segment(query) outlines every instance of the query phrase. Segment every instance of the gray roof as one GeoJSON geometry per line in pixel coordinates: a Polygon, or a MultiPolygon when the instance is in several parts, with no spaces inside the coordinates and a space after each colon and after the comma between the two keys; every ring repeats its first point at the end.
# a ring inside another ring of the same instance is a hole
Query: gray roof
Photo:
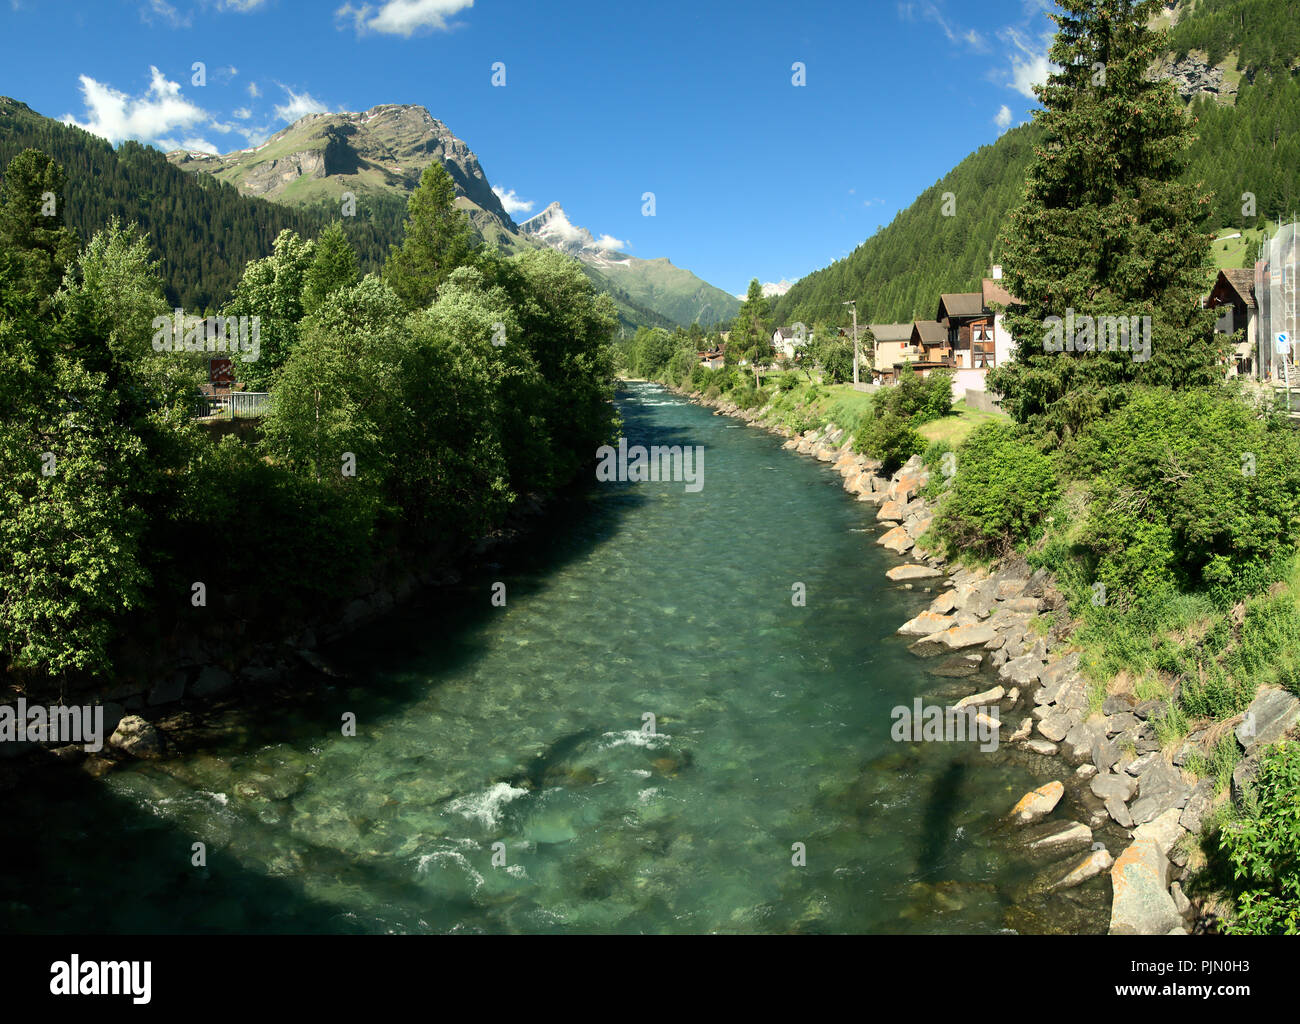
{"type": "Polygon", "coordinates": [[[906,342],[910,340],[912,329],[912,323],[898,323],[896,324],[872,324],[868,325],[871,332],[877,342],[906,342]]]}

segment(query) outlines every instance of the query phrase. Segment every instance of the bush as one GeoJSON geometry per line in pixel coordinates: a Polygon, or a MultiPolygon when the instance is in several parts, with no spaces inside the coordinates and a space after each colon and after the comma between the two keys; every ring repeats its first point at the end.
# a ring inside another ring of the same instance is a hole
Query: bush
{"type": "Polygon", "coordinates": [[[892,413],[887,413],[882,416],[869,419],[863,422],[856,437],[854,448],[858,452],[883,462],[882,473],[891,474],[910,458],[925,450],[926,442],[907,420],[892,413]]]}
{"type": "Polygon", "coordinates": [[[798,385],[798,378],[793,372],[787,371],[782,374],[778,381],[778,388],[783,393],[787,393],[794,390],[798,385]]]}
{"type": "Polygon", "coordinates": [[[1227,393],[1211,391],[1184,392],[1148,388],[1135,390],[1129,403],[1112,417],[1096,421],[1080,440],[1077,452],[1083,470],[1098,480],[1083,540],[1097,559],[1099,576],[1122,602],[1173,590],[1209,590],[1221,604],[1231,603],[1280,577],[1295,550],[1300,502],[1300,444],[1292,432],[1261,419],[1245,403],[1227,393]]]}
{"type": "Polygon", "coordinates": [[[1058,497],[1059,490],[1052,460],[1021,441],[1011,426],[993,421],[976,429],[958,451],[957,470],[947,496],[936,518],[937,535],[954,551],[971,551],[984,556],[1004,554],[1033,533],[1058,497]]]}
{"type": "Polygon", "coordinates": [[[1234,879],[1239,885],[1236,919],[1227,926],[1231,934],[1300,934],[1300,745],[1292,743],[1272,747],[1262,760],[1254,785],[1253,805],[1242,818],[1225,826],[1220,834],[1220,848],[1227,853],[1234,869],[1234,879]]]}

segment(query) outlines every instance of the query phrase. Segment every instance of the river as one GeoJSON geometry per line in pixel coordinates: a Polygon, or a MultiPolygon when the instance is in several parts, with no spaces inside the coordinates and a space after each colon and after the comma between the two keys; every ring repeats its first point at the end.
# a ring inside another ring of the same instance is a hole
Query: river
{"type": "MultiPolygon", "coordinates": [[[[1046,761],[964,744],[894,742],[892,708],[973,691],[979,682],[933,679],[894,631],[931,599],[885,580],[894,559],[875,544],[874,508],[847,495],[831,468],[780,449],[780,439],[701,409],[651,384],[629,384],[618,394],[629,444],[703,445],[703,488],[692,494],[680,483],[601,483],[566,501],[498,566],[417,602],[326,651],[349,675],[303,699],[225,716],[194,749],[160,762],[136,762],[96,781],[83,776],[7,794],[0,929],[27,932],[821,932],[896,933],[1043,930],[1064,900],[1024,902],[1033,867],[1016,855],[997,822],[1023,793],[1065,770],[1046,761]],[[505,583],[506,607],[491,606],[493,583],[505,583]],[[341,734],[344,715],[356,715],[356,736],[341,734]],[[792,604],[793,584],[806,587],[806,606],[792,604]],[[206,866],[194,866],[194,843],[205,843],[206,866]]],[[[1063,911],[1069,930],[1105,930],[1100,879],[1063,911]]]]}

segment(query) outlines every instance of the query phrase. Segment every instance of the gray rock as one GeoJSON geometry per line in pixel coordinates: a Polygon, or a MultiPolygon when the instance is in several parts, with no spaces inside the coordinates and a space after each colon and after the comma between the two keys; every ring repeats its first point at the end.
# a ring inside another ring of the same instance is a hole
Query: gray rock
{"type": "Polygon", "coordinates": [[[1043,739],[1034,738],[1026,741],[1025,747],[1033,752],[1046,756],[1053,756],[1058,752],[1058,748],[1056,744],[1043,739]]]}
{"type": "Polygon", "coordinates": [[[1067,736],[1073,724],[1068,715],[1060,712],[1054,712],[1039,722],[1037,728],[1044,737],[1053,742],[1060,742],[1067,736]]]}
{"type": "Polygon", "coordinates": [[[1234,801],[1240,802],[1245,798],[1247,791],[1253,787],[1254,780],[1258,773],[1260,760],[1259,755],[1255,754],[1244,759],[1234,768],[1231,779],[1231,796],[1234,801]]]}
{"type": "Polygon", "coordinates": [[[1101,726],[1084,722],[1080,722],[1072,728],[1065,738],[1063,745],[1064,755],[1069,763],[1077,766],[1089,761],[1092,755],[1093,746],[1101,730],[1101,726]]]}
{"type": "Polygon", "coordinates": [[[161,733],[152,725],[139,716],[130,715],[121,719],[108,741],[110,745],[136,758],[149,759],[161,757],[164,751],[165,745],[161,733]]]}
{"type": "Polygon", "coordinates": [[[1027,848],[1033,854],[1059,858],[1081,850],[1090,848],[1093,840],[1092,830],[1087,826],[1079,822],[1048,823],[1028,837],[1027,848]]]}
{"type": "Polygon", "coordinates": [[[1236,730],[1237,739],[1247,755],[1254,753],[1257,748],[1281,739],[1300,718],[1300,699],[1284,690],[1271,688],[1260,692],[1244,714],[1242,722],[1236,730]]]}
{"type": "Polygon", "coordinates": [[[1099,774],[1091,780],[1089,788],[1098,797],[1104,799],[1111,796],[1115,796],[1122,802],[1126,802],[1131,799],[1137,790],[1137,780],[1122,774],[1106,773],[1099,774]]]}
{"type": "Polygon", "coordinates": [[[1093,763],[1099,771],[1105,772],[1112,768],[1122,759],[1122,749],[1120,743],[1114,740],[1109,740],[1099,733],[1095,736],[1093,746],[1091,751],[1093,763]]]}
{"type": "Polygon", "coordinates": [[[1139,825],[1133,832],[1133,839],[1138,840],[1150,839],[1155,841],[1162,854],[1168,857],[1176,844],[1187,832],[1179,823],[1180,811],[1176,808],[1172,808],[1148,823],[1139,825]]]}
{"type": "Polygon", "coordinates": [[[1025,687],[1037,681],[1042,667],[1042,661],[1031,653],[1008,661],[998,671],[999,677],[1005,681],[1021,687],[1025,687]]]}
{"type": "Polygon", "coordinates": [[[1102,706],[1102,712],[1106,715],[1110,716],[1133,711],[1137,704],[1136,700],[1129,694],[1115,694],[1107,697],[1102,706]]]}
{"type": "Polygon", "coordinates": [[[1125,771],[1132,776],[1138,777],[1150,767],[1159,759],[1159,754],[1153,752],[1142,755],[1126,766],[1125,771]]]}
{"type": "Polygon", "coordinates": [[[1091,850],[1079,861],[1073,864],[1050,888],[1055,891],[1075,887],[1113,867],[1113,858],[1105,848],[1098,850],[1091,850]]]}
{"type": "Polygon", "coordinates": [[[1171,809],[1183,809],[1190,794],[1190,788],[1182,779],[1180,772],[1159,760],[1154,763],[1138,777],[1139,795],[1129,808],[1136,824],[1141,825],[1154,820],[1171,809]]]}
{"type": "Polygon", "coordinates": [[[1199,833],[1206,817],[1213,805],[1215,786],[1213,779],[1204,778],[1198,781],[1191,793],[1179,819],[1180,825],[1189,832],[1199,833]]]}
{"type": "Polygon", "coordinates": [[[1121,827],[1128,829],[1134,826],[1133,819],[1125,803],[1117,796],[1107,796],[1105,800],[1105,808],[1110,817],[1121,827]]]}
{"type": "Polygon", "coordinates": [[[1139,720],[1131,712],[1121,712],[1111,715],[1105,719],[1105,728],[1108,736],[1137,730],[1139,726],[1139,720]]]}
{"type": "Polygon", "coordinates": [[[1185,894],[1179,882],[1173,882],[1170,887],[1170,893],[1177,911],[1183,918],[1189,917],[1192,911],[1192,907],[1190,901],[1185,894]]]}

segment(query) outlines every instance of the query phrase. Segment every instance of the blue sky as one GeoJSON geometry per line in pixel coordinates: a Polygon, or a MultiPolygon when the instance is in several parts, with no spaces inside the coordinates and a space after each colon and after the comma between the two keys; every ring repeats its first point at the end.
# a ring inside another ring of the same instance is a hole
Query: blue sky
{"type": "Polygon", "coordinates": [[[645,258],[665,256],[730,292],[743,292],[749,280],[790,281],[846,255],[970,152],[1028,117],[1035,104],[1028,85],[1044,76],[1051,30],[1047,0],[748,0],[659,0],[645,4],[614,0],[336,0],[0,0],[0,91],[53,118],[70,119],[106,137],[225,152],[255,144],[300,115],[319,110],[363,110],[381,103],[423,104],[476,152],[490,181],[525,206],[510,205],[518,221],[559,200],[573,223],[625,242],[627,252],[645,258]],[[655,193],[655,217],[643,216],[643,193],[655,193]],[[493,64],[505,64],[505,87],[492,86],[493,64]],[[206,85],[193,84],[195,61],[206,66],[206,85]],[[795,62],[804,64],[805,86],[793,85],[795,62]]]}

